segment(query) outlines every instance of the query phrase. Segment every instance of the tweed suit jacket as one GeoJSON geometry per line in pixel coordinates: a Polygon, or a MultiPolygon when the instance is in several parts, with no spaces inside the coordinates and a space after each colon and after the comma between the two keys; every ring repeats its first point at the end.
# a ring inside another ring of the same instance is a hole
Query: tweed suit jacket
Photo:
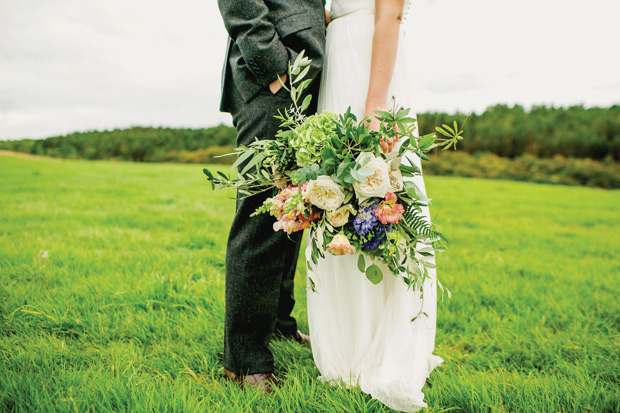
{"type": "Polygon", "coordinates": [[[305,55],[313,60],[307,78],[315,78],[322,66],[325,43],[325,21],[323,0],[217,0],[229,38],[222,78],[222,91],[220,111],[229,112],[233,103],[246,103],[253,99],[260,90],[266,87],[280,75],[287,72],[289,60],[294,60],[300,51],[305,50],[305,55]],[[232,102],[233,97],[232,88],[236,89],[243,102],[232,102]]]}

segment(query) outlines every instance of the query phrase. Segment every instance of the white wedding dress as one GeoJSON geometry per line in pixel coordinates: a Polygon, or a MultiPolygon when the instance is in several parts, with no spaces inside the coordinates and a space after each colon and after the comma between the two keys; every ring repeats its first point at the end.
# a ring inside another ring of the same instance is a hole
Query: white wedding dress
{"type": "MultiPolygon", "coordinates": [[[[431,371],[443,361],[433,354],[436,323],[436,305],[437,295],[435,271],[431,270],[431,278],[423,286],[424,297],[407,289],[405,282],[384,270],[384,280],[375,286],[357,268],[358,255],[336,256],[325,253],[325,258],[307,272],[315,284],[315,292],[309,289],[307,294],[309,326],[314,359],[324,381],[358,387],[391,408],[400,411],[416,411],[426,406],[422,389],[431,371]],[[421,310],[428,315],[410,321],[421,310]]],[[[364,115],[365,101],[369,83],[374,19],[374,0],[333,0],[330,13],[332,20],[327,29],[326,53],[319,97],[319,111],[326,110],[342,114],[350,105],[359,120],[364,115]]],[[[389,96],[395,96],[398,106],[411,107],[411,80],[414,70],[405,63],[407,50],[403,47],[403,30],[401,36],[389,96]]],[[[415,178],[416,184],[425,191],[422,176],[415,178]]],[[[306,249],[306,257],[310,261],[310,250],[306,249]]],[[[419,159],[416,155],[414,160],[419,167],[419,159]]],[[[391,101],[385,107],[392,108],[391,101]]],[[[405,18],[408,7],[406,3],[405,18]]]]}

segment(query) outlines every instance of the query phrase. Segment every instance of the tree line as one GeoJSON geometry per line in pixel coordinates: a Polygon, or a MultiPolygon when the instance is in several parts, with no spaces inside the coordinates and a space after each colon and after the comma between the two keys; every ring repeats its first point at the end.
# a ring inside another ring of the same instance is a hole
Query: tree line
{"type": "MultiPolygon", "coordinates": [[[[527,154],[540,158],[551,158],[558,155],[570,158],[589,158],[595,160],[620,161],[620,105],[607,108],[586,108],[579,106],[560,108],[537,106],[528,111],[521,106],[496,105],[479,114],[470,114],[465,125],[465,138],[461,143],[460,150],[473,154],[483,152],[491,153],[501,157],[516,158],[527,154]]],[[[101,131],[79,132],[37,140],[0,141],[0,148],[34,154],[68,158],[129,160],[147,162],[170,161],[201,162],[210,161],[202,155],[216,156],[227,151],[235,145],[236,135],[234,128],[222,124],[211,128],[191,129],[139,127],[101,131]]],[[[432,132],[435,126],[456,121],[464,123],[466,114],[420,113],[418,119],[421,134],[432,132]]]]}
{"type": "Polygon", "coordinates": [[[419,114],[418,119],[421,134],[432,132],[436,125],[450,124],[455,120],[462,124],[467,117],[465,128],[465,138],[461,143],[460,149],[471,154],[482,152],[488,152],[501,157],[515,158],[527,154],[540,158],[551,158],[559,155],[570,158],[589,158],[595,160],[620,160],[620,105],[615,105],[608,108],[585,108],[581,106],[574,106],[566,108],[558,108],[543,106],[536,106],[526,112],[522,106],[495,105],[479,115],[473,114],[468,117],[464,114],[429,113],[419,114]]]}

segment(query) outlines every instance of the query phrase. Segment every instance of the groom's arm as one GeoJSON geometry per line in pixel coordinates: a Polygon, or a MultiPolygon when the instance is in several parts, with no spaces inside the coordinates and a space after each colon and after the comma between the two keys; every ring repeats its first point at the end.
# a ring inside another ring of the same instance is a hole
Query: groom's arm
{"type": "Polygon", "coordinates": [[[218,0],[218,5],[223,18],[225,27],[233,41],[237,44],[248,68],[255,75],[257,83],[266,86],[276,80],[278,76],[287,72],[288,68],[289,54],[279,38],[274,26],[267,18],[268,9],[262,0],[218,0]]]}

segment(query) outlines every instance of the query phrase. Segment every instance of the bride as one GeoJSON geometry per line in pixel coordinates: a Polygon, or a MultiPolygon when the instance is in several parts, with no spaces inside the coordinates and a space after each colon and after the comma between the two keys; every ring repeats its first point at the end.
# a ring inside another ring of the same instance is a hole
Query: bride
{"type": "MultiPolygon", "coordinates": [[[[431,276],[423,287],[423,297],[418,293],[414,294],[399,277],[387,274],[379,284],[374,285],[357,269],[357,255],[333,256],[328,253],[308,272],[315,284],[315,291],[308,291],[308,318],[314,359],[323,380],[336,384],[343,383],[348,386],[358,385],[362,390],[391,408],[402,411],[416,411],[426,406],[421,391],[430,372],[442,362],[441,358],[433,355],[436,319],[436,277],[434,269],[429,269],[431,276]],[[410,321],[421,311],[426,314],[410,321]]],[[[403,33],[402,26],[408,7],[402,0],[333,0],[329,15],[332,19],[328,26],[325,59],[319,95],[319,111],[328,110],[334,113],[344,113],[349,106],[359,119],[365,116],[373,116],[374,111],[392,107],[392,95],[398,106],[411,107],[411,81],[412,71],[405,63],[407,50],[402,45],[403,33]]],[[[416,184],[425,191],[422,176],[416,176],[416,184]]],[[[395,142],[388,142],[383,149],[390,152],[395,142]]],[[[419,157],[409,154],[410,158],[420,167],[419,157]]],[[[375,118],[370,126],[377,131],[379,126],[375,118]]],[[[428,209],[424,209],[426,217],[430,221],[428,209]]]]}

